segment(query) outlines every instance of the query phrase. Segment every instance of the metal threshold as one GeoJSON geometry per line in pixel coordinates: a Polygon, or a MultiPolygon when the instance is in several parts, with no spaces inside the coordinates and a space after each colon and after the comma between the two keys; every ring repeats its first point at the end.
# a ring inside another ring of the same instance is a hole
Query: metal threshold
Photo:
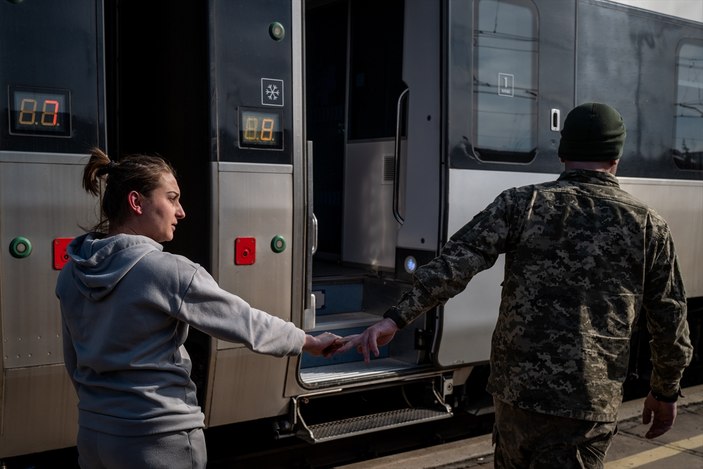
{"type": "Polygon", "coordinates": [[[365,379],[378,378],[389,376],[394,376],[403,371],[417,367],[417,365],[390,358],[374,359],[368,364],[361,362],[353,362],[307,368],[300,370],[300,378],[303,383],[309,385],[318,385],[341,382],[352,380],[356,381],[365,379]]]}

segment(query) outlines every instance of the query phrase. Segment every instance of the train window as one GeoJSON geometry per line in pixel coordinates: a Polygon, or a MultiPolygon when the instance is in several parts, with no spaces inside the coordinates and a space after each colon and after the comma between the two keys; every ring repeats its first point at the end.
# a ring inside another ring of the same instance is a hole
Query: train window
{"type": "Polygon", "coordinates": [[[476,2],[475,13],[473,59],[474,64],[473,85],[473,104],[474,114],[472,134],[473,148],[476,157],[481,161],[515,163],[529,163],[536,155],[538,122],[537,118],[538,34],[537,13],[533,3],[520,0],[481,0],[476,2]]]}
{"type": "Polygon", "coordinates": [[[682,169],[703,170],[703,43],[684,43],[680,48],[677,57],[677,86],[674,116],[674,144],[673,155],[676,165],[682,169]]]}

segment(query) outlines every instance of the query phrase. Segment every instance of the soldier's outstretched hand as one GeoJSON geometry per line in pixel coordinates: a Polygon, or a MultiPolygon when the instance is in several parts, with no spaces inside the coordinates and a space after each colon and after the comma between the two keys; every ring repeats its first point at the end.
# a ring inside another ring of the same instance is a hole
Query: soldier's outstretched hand
{"type": "Polygon", "coordinates": [[[379,347],[386,345],[391,341],[399,329],[394,321],[387,317],[369,327],[361,334],[348,336],[343,339],[345,343],[333,353],[338,354],[356,348],[358,352],[362,354],[366,363],[370,363],[370,354],[373,353],[375,357],[379,357],[379,347]]]}

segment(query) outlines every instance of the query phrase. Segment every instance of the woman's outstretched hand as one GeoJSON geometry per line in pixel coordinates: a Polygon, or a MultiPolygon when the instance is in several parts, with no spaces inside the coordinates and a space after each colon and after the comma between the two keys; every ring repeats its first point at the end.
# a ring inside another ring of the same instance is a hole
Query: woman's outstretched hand
{"type": "Polygon", "coordinates": [[[315,336],[306,333],[305,342],[303,346],[303,351],[315,356],[319,356],[322,355],[326,357],[330,357],[334,351],[343,345],[342,338],[335,334],[329,332],[325,332],[315,336]]]}

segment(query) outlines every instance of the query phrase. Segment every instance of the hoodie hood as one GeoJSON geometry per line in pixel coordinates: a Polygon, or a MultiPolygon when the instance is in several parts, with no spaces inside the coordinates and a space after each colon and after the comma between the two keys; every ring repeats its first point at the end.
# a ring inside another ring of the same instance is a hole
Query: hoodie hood
{"type": "Polygon", "coordinates": [[[66,267],[71,269],[73,281],[82,295],[94,301],[99,300],[110,294],[123,277],[132,269],[137,262],[150,252],[163,250],[162,245],[145,236],[121,234],[103,238],[95,233],[89,233],[74,239],[67,248],[67,253],[71,261],[66,267]]]}

